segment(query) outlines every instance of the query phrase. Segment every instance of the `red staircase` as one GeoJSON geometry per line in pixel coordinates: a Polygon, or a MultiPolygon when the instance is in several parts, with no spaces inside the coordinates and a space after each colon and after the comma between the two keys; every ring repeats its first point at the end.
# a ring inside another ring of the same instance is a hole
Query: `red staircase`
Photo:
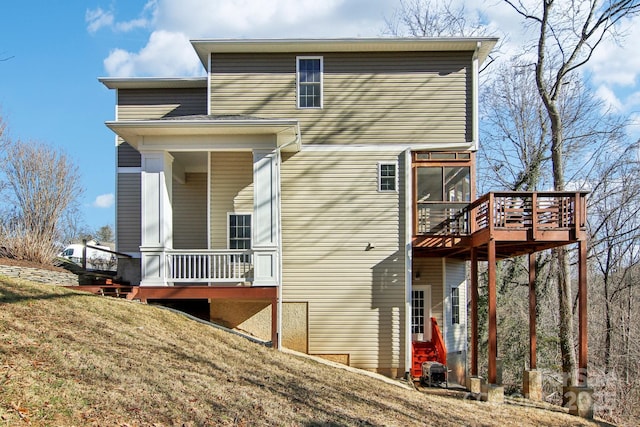
{"type": "Polygon", "coordinates": [[[419,342],[415,340],[412,344],[412,360],[411,375],[415,378],[420,378],[422,374],[422,363],[428,361],[435,361],[440,363],[446,365],[447,350],[440,330],[437,323],[436,319],[432,317],[431,322],[432,332],[431,337],[432,337],[431,341],[419,342]]]}

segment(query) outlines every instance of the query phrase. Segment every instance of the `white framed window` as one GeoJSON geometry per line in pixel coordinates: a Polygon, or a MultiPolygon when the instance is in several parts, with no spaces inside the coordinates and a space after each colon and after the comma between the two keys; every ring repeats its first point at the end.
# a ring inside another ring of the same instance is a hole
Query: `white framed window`
{"type": "Polygon", "coordinates": [[[251,214],[237,213],[228,213],[228,249],[251,249],[251,214]]]}
{"type": "Polygon", "coordinates": [[[397,162],[378,162],[378,191],[383,192],[396,192],[397,190],[398,177],[397,170],[397,162]]]}
{"type": "Polygon", "coordinates": [[[296,61],[297,89],[297,108],[323,108],[323,57],[319,56],[297,56],[296,61]]]}
{"type": "Polygon", "coordinates": [[[451,319],[453,324],[460,324],[460,307],[459,288],[455,287],[451,289],[451,309],[452,315],[451,319]]]}

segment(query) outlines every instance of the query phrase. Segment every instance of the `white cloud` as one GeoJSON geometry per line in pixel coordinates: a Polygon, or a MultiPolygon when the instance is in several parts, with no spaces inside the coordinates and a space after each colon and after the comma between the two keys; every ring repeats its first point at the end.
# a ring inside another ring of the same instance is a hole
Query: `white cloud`
{"type": "Polygon", "coordinates": [[[619,113],[623,111],[623,104],[613,91],[609,87],[604,85],[600,85],[596,91],[596,96],[603,101],[604,105],[603,105],[605,112],[608,111],[619,113]]]}
{"type": "Polygon", "coordinates": [[[85,21],[87,24],[87,31],[92,34],[103,28],[109,28],[113,31],[118,32],[128,32],[140,28],[144,28],[150,26],[153,20],[154,7],[156,2],[152,0],[145,5],[140,17],[128,21],[116,22],[115,16],[113,11],[106,11],[99,7],[95,9],[88,9],[85,14],[85,21]]]}
{"type": "Polygon", "coordinates": [[[202,67],[198,58],[191,46],[188,38],[182,32],[154,31],[150,36],[148,43],[139,52],[134,53],[119,49],[114,49],[104,61],[105,68],[110,76],[191,76],[200,74],[202,67]]]}
{"type": "Polygon", "coordinates": [[[202,74],[203,70],[189,42],[190,39],[203,38],[351,37],[364,36],[379,36],[383,29],[384,18],[391,15],[394,5],[386,0],[271,0],[267,2],[260,0],[151,0],[146,5],[138,21],[113,22],[109,24],[113,30],[123,30],[144,25],[151,29],[150,37],[146,45],[136,52],[119,48],[112,51],[104,62],[107,73],[111,76],[187,76],[202,74]]]}
{"type": "Polygon", "coordinates": [[[85,16],[85,20],[87,24],[87,28],[88,32],[93,34],[103,27],[109,27],[113,25],[115,19],[112,12],[105,12],[102,8],[98,8],[93,10],[87,10],[85,16]]]}
{"type": "Polygon", "coordinates": [[[113,206],[114,204],[115,199],[114,194],[110,193],[106,194],[98,195],[92,204],[93,207],[100,208],[109,208],[113,206]]]}
{"type": "Polygon", "coordinates": [[[598,48],[589,62],[585,67],[591,72],[593,81],[597,83],[630,87],[637,83],[640,72],[640,56],[637,51],[637,45],[635,41],[640,38],[640,17],[636,17],[632,20],[629,19],[622,23],[619,31],[623,37],[618,41],[610,37],[604,40],[598,48]]]}

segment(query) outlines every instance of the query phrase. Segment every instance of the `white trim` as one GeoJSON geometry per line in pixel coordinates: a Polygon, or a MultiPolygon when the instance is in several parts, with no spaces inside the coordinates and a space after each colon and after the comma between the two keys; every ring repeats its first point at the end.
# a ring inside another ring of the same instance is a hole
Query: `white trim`
{"type": "Polygon", "coordinates": [[[321,152],[331,151],[340,152],[365,151],[379,152],[380,151],[392,151],[401,152],[406,150],[415,151],[470,151],[474,150],[473,145],[468,142],[462,142],[460,143],[442,143],[420,144],[379,144],[375,143],[369,144],[354,144],[342,145],[322,144],[324,145],[307,144],[303,145],[300,151],[321,152]]]}
{"type": "Polygon", "coordinates": [[[441,331],[445,345],[448,351],[450,351],[450,343],[447,339],[447,329],[450,323],[451,315],[451,307],[450,294],[447,290],[447,271],[446,258],[441,258],[441,263],[440,263],[442,275],[442,283],[443,305],[443,315],[441,331]]]}
{"type": "Polygon", "coordinates": [[[411,333],[412,297],[412,282],[413,278],[412,259],[412,242],[413,206],[412,193],[413,195],[411,168],[411,151],[408,149],[404,151],[405,168],[404,173],[404,205],[405,227],[404,234],[405,256],[405,375],[410,374],[412,363],[412,337],[411,333]]]}
{"type": "Polygon", "coordinates": [[[379,193],[398,193],[399,179],[398,174],[399,176],[399,171],[398,164],[397,160],[395,161],[378,161],[378,180],[377,189],[379,193]],[[384,190],[381,188],[382,184],[382,176],[381,172],[382,166],[387,166],[390,165],[394,166],[394,190],[384,190]]]}
{"type": "Polygon", "coordinates": [[[324,87],[323,83],[324,77],[324,69],[323,56],[296,56],[296,107],[299,109],[322,109],[324,106],[323,98],[324,100],[324,87]],[[320,62],[320,107],[300,107],[300,93],[299,68],[300,60],[306,60],[309,59],[318,59],[320,62]]]}
{"type": "Polygon", "coordinates": [[[423,310],[424,310],[422,318],[423,322],[423,326],[422,339],[418,339],[415,341],[431,341],[432,339],[431,327],[432,307],[432,286],[429,284],[412,285],[412,295],[411,300],[412,310],[410,322],[411,324],[411,341],[414,342],[413,325],[413,292],[418,291],[423,291],[423,310]]]}
{"type": "Polygon", "coordinates": [[[472,99],[472,141],[474,146],[474,150],[479,150],[479,92],[479,66],[478,53],[481,47],[481,42],[478,42],[472,58],[472,99]]]}
{"type": "Polygon", "coordinates": [[[207,248],[211,250],[211,193],[212,189],[211,180],[212,175],[211,170],[212,164],[211,160],[212,152],[208,151],[207,154],[207,248]]]}
{"type": "Polygon", "coordinates": [[[213,54],[210,52],[208,55],[208,67],[206,71],[207,75],[207,114],[211,116],[211,76],[212,58],[213,54]]]}
{"type": "MultiPolygon", "coordinates": [[[[118,174],[134,174],[141,173],[142,171],[142,167],[117,167],[116,170],[118,174]]],[[[117,155],[117,150],[116,152],[116,157],[117,155]]]]}

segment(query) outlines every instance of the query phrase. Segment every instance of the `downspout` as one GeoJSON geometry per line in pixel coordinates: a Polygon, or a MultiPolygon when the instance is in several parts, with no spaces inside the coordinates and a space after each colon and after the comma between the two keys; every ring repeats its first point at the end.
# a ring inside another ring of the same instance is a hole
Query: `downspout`
{"type": "Polygon", "coordinates": [[[413,275],[412,268],[412,249],[413,227],[413,194],[411,166],[411,149],[406,149],[404,153],[405,161],[404,187],[405,191],[404,203],[405,219],[404,241],[405,247],[405,378],[411,382],[412,352],[412,332],[411,328],[412,316],[412,279],[413,275]]]}
{"type": "Polygon", "coordinates": [[[294,139],[276,148],[277,161],[276,175],[277,197],[277,213],[276,218],[278,233],[277,258],[278,258],[278,278],[277,301],[277,319],[276,323],[277,345],[277,349],[281,351],[282,345],[282,310],[283,304],[282,300],[283,276],[282,224],[281,219],[282,214],[281,193],[281,174],[280,170],[282,161],[281,155],[282,149],[290,145],[300,143],[300,136],[299,131],[297,131],[294,139]]]}
{"type": "MultiPolygon", "coordinates": [[[[478,53],[481,46],[481,42],[477,42],[472,58],[472,128],[473,150],[477,152],[479,148],[479,67],[478,53]]],[[[465,327],[464,331],[465,337],[464,343],[465,363],[465,375],[469,375],[469,372],[467,362],[467,356],[469,352],[469,344],[468,327],[465,327]]],[[[469,285],[467,281],[467,288],[465,306],[468,307],[469,295],[469,285]]],[[[466,317],[468,321],[469,315],[468,310],[465,310],[466,317]]],[[[476,189],[472,188],[472,195],[476,195],[476,189]]],[[[475,184],[475,177],[471,182],[475,184]]]]}
{"type": "Polygon", "coordinates": [[[478,54],[481,46],[481,42],[477,42],[476,47],[472,56],[472,97],[472,138],[473,150],[476,151],[479,149],[479,95],[478,91],[479,85],[479,65],[478,54]]]}

